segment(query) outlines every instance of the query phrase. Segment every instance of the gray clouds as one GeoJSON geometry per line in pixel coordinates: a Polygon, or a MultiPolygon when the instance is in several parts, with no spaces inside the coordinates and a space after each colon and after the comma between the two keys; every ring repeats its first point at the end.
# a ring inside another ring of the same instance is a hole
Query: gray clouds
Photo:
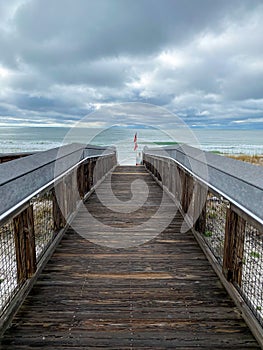
{"type": "Polygon", "coordinates": [[[33,123],[38,120],[57,123],[71,123],[100,106],[120,102],[141,102],[152,103],[166,107],[180,116],[191,125],[230,126],[239,124],[240,120],[251,124],[262,116],[263,110],[263,15],[263,1],[249,0],[216,1],[204,0],[111,0],[98,0],[94,1],[80,0],[16,0],[8,1],[0,0],[0,114],[11,121],[14,115],[20,120],[25,118],[33,123]]]}

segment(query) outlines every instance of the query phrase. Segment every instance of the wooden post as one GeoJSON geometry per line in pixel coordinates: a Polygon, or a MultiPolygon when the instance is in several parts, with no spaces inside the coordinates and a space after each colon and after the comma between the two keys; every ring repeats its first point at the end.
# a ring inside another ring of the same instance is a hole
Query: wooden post
{"type": "Polygon", "coordinates": [[[161,180],[160,180],[163,186],[164,182],[164,162],[161,158],[159,161],[159,165],[161,180]]]}
{"type": "Polygon", "coordinates": [[[174,196],[176,196],[176,183],[178,176],[177,167],[175,163],[172,163],[171,175],[172,179],[172,184],[171,191],[174,196]]]}
{"type": "Polygon", "coordinates": [[[17,278],[19,284],[24,281],[28,278],[32,277],[36,270],[36,253],[35,242],[34,227],[33,208],[32,204],[25,209],[17,216],[13,219],[14,225],[14,233],[16,252],[17,274],[17,278]]]}
{"type": "Polygon", "coordinates": [[[206,228],[206,208],[207,190],[200,183],[196,182],[194,190],[194,219],[196,219],[195,226],[194,226],[196,231],[200,233],[204,233],[206,228]]]}
{"type": "Polygon", "coordinates": [[[174,195],[176,200],[181,203],[182,193],[182,171],[178,165],[176,165],[176,173],[174,187],[174,195]]]}
{"type": "Polygon", "coordinates": [[[182,200],[181,200],[183,212],[186,213],[187,211],[187,199],[186,201],[187,195],[187,190],[188,192],[187,183],[187,176],[185,172],[183,170],[181,173],[182,189],[182,200]]]}
{"type": "Polygon", "coordinates": [[[89,190],[93,187],[94,181],[94,177],[93,179],[94,173],[94,169],[96,164],[96,160],[92,159],[90,160],[89,161],[89,190]]]}
{"type": "Polygon", "coordinates": [[[162,175],[163,181],[162,180],[163,187],[164,185],[167,189],[168,185],[168,162],[167,160],[163,160],[162,164],[163,172],[162,171],[163,177],[162,175]]]}
{"type": "Polygon", "coordinates": [[[185,213],[187,213],[193,195],[194,183],[193,177],[189,175],[182,171],[182,208],[185,213]]]}
{"type": "MultiPolygon", "coordinates": [[[[79,199],[78,182],[77,173],[77,169],[74,169],[71,174],[71,189],[70,187],[71,193],[71,198],[72,202],[71,211],[70,215],[71,214],[76,211],[77,207],[78,197],[79,199]]],[[[83,181],[82,182],[83,184],[83,181]]]]}
{"type": "Polygon", "coordinates": [[[169,165],[168,182],[168,189],[173,195],[173,191],[174,177],[174,165],[172,161],[169,161],[169,165]]]}
{"type": "Polygon", "coordinates": [[[89,189],[89,162],[85,162],[84,165],[84,195],[86,195],[88,193],[89,189]]]}
{"type": "Polygon", "coordinates": [[[152,169],[153,171],[152,166],[151,159],[149,159],[148,168],[149,166],[149,170],[152,174],[152,169]]]}
{"type": "Polygon", "coordinates": [[[90,158],[88,161],[87,167],[88,165],[88,190],[89,192],[92,186],[92,161],[90,158]]]}
{"type": "Polygon", "coordinates": [[[157,179],[161,182],[162,182],[161,171],[161,164],[162,166],[161,161],[160,159],[157,159],[157,179]]]}
{"type": "Polygon", "coordinates": [[[232,208],[228,208],[226,214],[225,237],[224,249],[223,268],[223,272],[228,281],[235,282],[239,285],[241,284],[242,274],[242,267],[244,247],[245,229],[245,220],[232,210],[232,208]]]}
{"type": "Polygon", "coordinates": [[[154,170],[154,174],[153,174],[157,179],[157,161],[155,157],[153,160],[154,170]]]}
{"type": "Polygon", "coordinates": [[[53,189],[52,193],[53,211],[53,212],[54,232],[57,233],[65,226],[66,222],[64,215],[64,189],[63,182],[58,182],[60,183],[56,184],[56,189],[53,189]]]}
{"type": "Polygon", "coordinates": [[[101,158],[99,158],[94,162],[93,163],[93,185],[96,185],[99,180],[101,176],[102,166],[102,162],[101,158]]]}
{"type": "Polygon", "coordinates": [[[83,163],[78,167],[77,172],[77,186],[80,198],[83,199],[85,194],[85,180],[84,169],[84,165],[83,163]]]}
{"type": "Polygon", "coordinates": [[[63,178],[63,186],[64,194],[63,199],[64,199],[63,203],[64,207],[64,214],[63,212],[66,221],[67,221],[69,210],[69,200],[70,200],[68,192],[68,184],[69,180],[68,179],[68,175],[64,177],[63,178]]]}

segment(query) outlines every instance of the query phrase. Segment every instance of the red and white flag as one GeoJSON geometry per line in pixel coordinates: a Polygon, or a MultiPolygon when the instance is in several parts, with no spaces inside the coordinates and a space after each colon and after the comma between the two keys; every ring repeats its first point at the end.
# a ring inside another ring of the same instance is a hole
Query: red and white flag
{"type": "Polygon", "coordinates": [[[134,151],[136,151],[138,147],[137,140],[137,131],[134,136],[134,151]]]}

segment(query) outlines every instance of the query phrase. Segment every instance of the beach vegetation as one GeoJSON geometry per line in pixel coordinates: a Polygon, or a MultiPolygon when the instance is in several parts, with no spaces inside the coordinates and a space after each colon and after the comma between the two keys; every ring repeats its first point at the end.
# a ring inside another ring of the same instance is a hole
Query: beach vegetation
{"type": "Polygon", "coordinates": [[[239,155],[227,155],[227,157],[237,160],[249,163],[256,165],[263,165],[263,155],[251,155],[241,154],[239,155]]]}
{"type": "Polygon", "coordinates": [[[207,229],[204,233],[204,236],[207,237],[211,237],[213,235],[212,231],[208,230],[207,229]]]}
{"type": "Polygon", "coordinates": [[[250,254],[251,257],[256,258],[260,258],[260,254],[258,252],[252,251],[250,254]]]}

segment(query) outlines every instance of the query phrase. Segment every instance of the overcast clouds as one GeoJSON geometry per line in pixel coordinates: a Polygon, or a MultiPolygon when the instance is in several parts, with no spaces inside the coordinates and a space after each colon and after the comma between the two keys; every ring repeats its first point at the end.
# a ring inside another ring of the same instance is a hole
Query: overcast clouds
{"type": "MultiPolygon", "coordinates": [[[[236,127],[263,127],[263,2],[259,0],[163,0],[93,0],[0,0],[0,125],[37,124],[70,125],[101,106],[122,102],[143,102],[156,104],[176,113],[190,125],[201,125],[236,127]]],[[[162,122],[166,122],[164,114],[162,122]]]]}

